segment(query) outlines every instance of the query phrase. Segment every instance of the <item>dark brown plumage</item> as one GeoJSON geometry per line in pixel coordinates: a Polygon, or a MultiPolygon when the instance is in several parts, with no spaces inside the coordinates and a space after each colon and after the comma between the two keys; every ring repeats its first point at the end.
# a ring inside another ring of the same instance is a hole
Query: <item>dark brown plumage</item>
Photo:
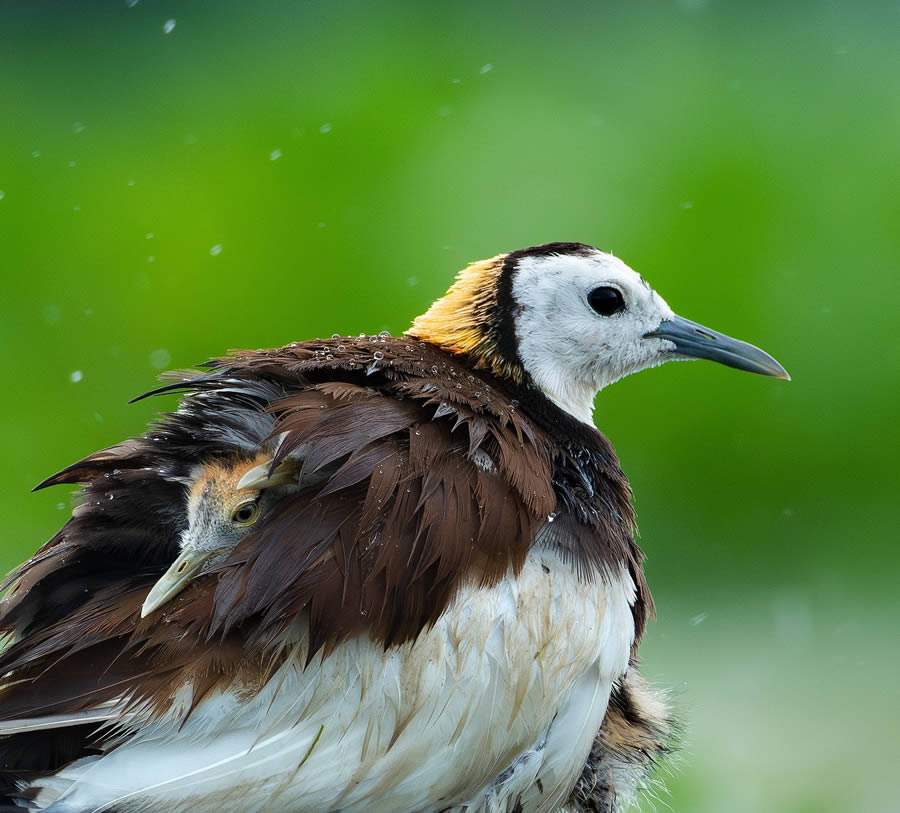
{"type": "MultiPolygon", "coordinates": [[[[219,653],[223,639],[266,662],[268,646],[306,609],[311,613],[309,656],[363,631],[389,646],[413,638],[443,612],[460,582],[490,583],[522,563],[534,537],[561,544],[587,575],[624,560],[641,586],[633,612],[640,632],[651,608],[633,532],[634,519],[627,482],[605,437],[582,429],[536,393],[519,392],[423,343],[383,336],[299,343],[273,351],[244,352],[209,363],[206,375],[188,377],[159,391],[186,391],[187,412],[170,415],[144,437],[92,455],[41,484],[81,483],[86,491],[72,521],[11,578],[16,587],[1,616],[6,629],[29,634],[0,656],[0,671],[26,669],[36,675],[63,658],[66,665],[98,647],[140,653],[140,686],[154,686],[155,662],[169,674],[182,651],[189,670],[205,646],[219,653]],[[204,461],[203,453],[228,454],[217,433],[204,437],[207,418],[226,413],[229,404],[252,404],[269,432],[247,435],[247,442],[263,443],[282,435],[274,465],[303,445],[303,475],[325,470],[329,480],[283,503],[265,526],[242,542],[213,579],[201,579],[166,611],[163,624],[136,618],[145,591],[174,556],[174,541],[184,521],[180,508],[189,464],[204,461]],[[579,448],[559,439],[562,428],[578,434],[579,448]],[[485,470],[474,461],[483,454],[497,470],[485,470]],[[180,626],[177,645],[166,625],[180,626]],[[581,544],[571,546],[569,530],[581,544]],[[304,527],[302,539],[291,529],[304,527]],[[365,544],[375,534],[377,546],[365,544]]],[[[59,668],[15,694],[41,696],[41,706],[18,705],[7,695],[1,707],[6,718],[47,710],[48,683],[65,677],[59,668]]],[[[129,678],[116,672],[100,678],[81,705],[110,699],[129,678]]],[[[203,668],[229,670],[233,665],[219,654],[203,668]]]]}

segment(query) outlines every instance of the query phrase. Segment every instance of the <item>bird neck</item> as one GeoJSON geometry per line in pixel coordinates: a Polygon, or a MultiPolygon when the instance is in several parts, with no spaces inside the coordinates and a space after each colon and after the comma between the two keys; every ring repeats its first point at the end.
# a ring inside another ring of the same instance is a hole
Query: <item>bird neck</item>
{"type": "Polygon", "coordinates": [[[512,322],[511,271],[505,264],[506,255],[499,255],[493,258],[471,264],[461,271],[446,294],[434,302],[428,311],[416,318],[406,336],[432,344],[454,355],[471,360],[475,368],[486,370],[501,379],[507,379],[520,386],[526,378],[516,350],[515,336],[512,322]]]}

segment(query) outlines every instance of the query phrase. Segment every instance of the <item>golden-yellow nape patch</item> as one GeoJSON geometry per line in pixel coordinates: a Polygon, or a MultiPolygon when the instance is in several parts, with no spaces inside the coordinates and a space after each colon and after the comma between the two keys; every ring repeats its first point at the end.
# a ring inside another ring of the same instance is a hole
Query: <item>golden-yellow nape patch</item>
{"type": "Polygon", "coordinates": [[[522,372],[518,365],[503,357],[498,346],[494,323],[499,284],[507,254],[501,254],[489,259],[472,263],[460,271],[453,284],[443,296],[434,302],[427,312],[416,318],[406,335],[436,345],[456,355],[465,355],[475,360],[477,368],[486,369],[498,376],[508,377],[521,382],[522,372]]]}

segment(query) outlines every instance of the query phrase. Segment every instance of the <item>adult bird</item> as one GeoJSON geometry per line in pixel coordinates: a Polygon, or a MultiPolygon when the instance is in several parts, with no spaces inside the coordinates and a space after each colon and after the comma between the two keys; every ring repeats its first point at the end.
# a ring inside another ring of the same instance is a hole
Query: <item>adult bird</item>
{"type": "Polygon", "coordinates": [[[160,389],[183,392],[179,408],[140,437],[88,456],[42,484],[79,483],[83,494],[67,525],[12,575],[0,618],[10,642],[0,657],[0,771],[9,803],[48,811],[541,811],[614,808],[640,785],[646,766],[627,749],[653,749],[665,734],[666,714],[630,668],[652,607],[635,533],[630,489],[609,442],[592,424],[595,392],[625,375],[672,359],[707,358],[744,370],[786,378],[785,370],[763,351],[678,317],[640,276],[616,258],[580,243],[555,243],[506,254],[470,265],[406,334],[331,338],[220,358],[160,389]],[[271,449],[271,476],[290,459],[298,480],[224,558],[142,617],[147,594],[177,558],[187,525],[186,498],[204,467],[245,462],[271,449]]]}

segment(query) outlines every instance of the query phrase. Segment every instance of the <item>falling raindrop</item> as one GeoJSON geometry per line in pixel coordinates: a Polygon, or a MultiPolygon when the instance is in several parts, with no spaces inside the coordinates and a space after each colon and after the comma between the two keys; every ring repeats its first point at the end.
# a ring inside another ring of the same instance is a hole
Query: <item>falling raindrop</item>
{"type": "Polygon", "coordinates": [[[75,370],[69,375],[71,383],[76,383],[80,382],[83,378],[83,372],[80,370],[75,370]]]}
{"type": "Polygon", "coordinates": [[[83,132],[87,128],[81,121],[77,121],[73,123],[72,128],[74,134],[79,134],[83,132]]]}
{"type": "Polygon", "coordinates": [[[331,132],[332,128],[332,123],[325,123],[320,126],[319,131],[322,134],[326,134],[331,132]]]}
{"type": "Polygon", "coordinates": [[[209,254],[214,257],[220,255],[224,247],[220,244],[214,244],[209,250],[209,254]]]}
{"type": "Polygon", "coordinates": [[[171,356],[168,350],[164,348],[160,348],[153,351],[149,354],[149,362],[152,367],[156,369],[161,369],[167,367],[171,360],[171,356]]]}
{"type": "Polygon", "coordinates": [[[490,63],[486,63],[481,67],[480,72],[482,75],[488,73],[493,70],[494,65],[490,63]]]}
{"type": "Polygon", "coordinates": [[[152,232],[149,232],[145,234],[145,239],[153,239],[154,235],[152,232]]]}
{"type": "Polygon", "coordinates": [[[42,319],[46,324],[51,325],[55,324],[60,321],[61,315],[61,309],[56,304],[47,304],[42,311],[42,319]]]}
{"type": "Polygon", "coordinates": [[[36,150],[32,151],[31,156],[34,158],[39,158],[41,154],[39,150],[36,150]]]}
{"type": "Polygon", "coordinates": [[[282,151],[279,149],[274,149],[269,155],[269,160],[274,161],[279,160],[282,156],[282,151]]]}
{"type": "Polygon", "coordinates": [[[163,30],[164,34],[169,34],[175,29],[176,23],[175,19],[170,19],[165,22],[163,26],[163,30]]]}

